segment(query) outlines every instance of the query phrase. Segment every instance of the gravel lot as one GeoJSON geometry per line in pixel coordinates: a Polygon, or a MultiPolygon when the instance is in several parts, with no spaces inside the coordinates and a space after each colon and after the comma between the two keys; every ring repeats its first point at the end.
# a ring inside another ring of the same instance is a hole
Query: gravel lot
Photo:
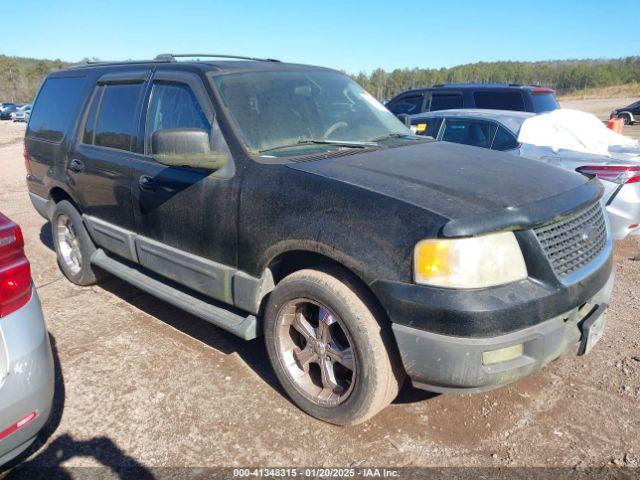
{"type": "MultiPolygon", "coordinates": [[[[247,343],[115,279],[87,289],[72,285],[59,272],[52,246],[50,227],[31,207],[26,192],[22,151],[24,125],[0,122],[0,210],[22,225],[35,282],[42,300],[58,366],[57,396],[50,426],[28,459],[28,464],[59,468],[74,466],[269,466],[579,466],[640,466],[640,237],[633,237],[615,245],[617,280],[604,337],[592,353],[584,357],[567,354],[537,374],[491,393],[459,396],[433,395],[406,387],[393,405],[362,426],[343,428],[327,425],[303,414],[284,396],[270,369],[261,339],[247,343]]],[[[564,106],[591,110],[605,118],[613,105],[624,105],[626,98],[606,101],[566,102],[564,106]]],[[[640,137],[640,126],[626,129],[626,133],[640,137]]]]}

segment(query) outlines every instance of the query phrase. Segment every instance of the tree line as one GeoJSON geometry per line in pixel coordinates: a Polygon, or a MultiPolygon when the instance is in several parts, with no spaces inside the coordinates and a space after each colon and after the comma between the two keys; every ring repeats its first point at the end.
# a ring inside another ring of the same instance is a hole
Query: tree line
{"type": "Polygon", "coordinates": [[[65,68],[68,64],[59,60],[43,60],[27,58],[11,57],[0,55],[0,102],[6,101],[15,102],[31,102],[35,95],[43,79],[49,72],[65,68]]]}
{"type": "Polygon", "coordinates": [[[364,72],[351,76],[373,95],[380,99],[389,99],[400,92],[413,88],[453,82],[501,82],[537,85],[553,88],[559,94],[568,94],[589,88],[613,86],[640,82],[640,56],[632,56],[619,59],[593,60],[578,60],[523,62],[506,61],[492,62],[481,62],[440,69],[398,69],[388,72],[382,69],[377,69],[368,74],[364,72]]]}
{"type": "MultiPolygon", "coordinates": [[[[388,99],[407,89],[449,82],[503,82],[539,85],[553,88],[560,94],[567,94],[590,88],[612,86],[640,82],[640,56],[632,56],[618,59],[523,62],[504,61],[494,62],[481,62],[440,69],[398,69],[388,72],[379,68],[369,73],[349,74],[362,86],[379,99],[388,99]]],[[[45,60],[4,56],[0,54],[0,101],[29,102],[33,99],[41,82],[47,73],[67,67],[71,64],[58,60],[45,60]]]]}

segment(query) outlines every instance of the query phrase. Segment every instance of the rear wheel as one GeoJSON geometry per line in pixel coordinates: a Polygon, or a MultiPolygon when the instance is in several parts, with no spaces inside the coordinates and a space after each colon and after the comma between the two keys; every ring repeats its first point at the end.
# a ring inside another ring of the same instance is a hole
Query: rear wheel
{"type": "Polygon", "coordinates": [[[337,272],[324,272],[313,270],[302,270],[290,275],[280,282],[270,296],[265,313],[265,340],[270,360],[281,383],[292,400],[303,410],[313,416],[331,423],[343,425],[363,422],[388,405],[397,395],[402,376],[396,366],[386,332],[364,301],[357,288],[337,272]]]}
{"type": "Polygon", "coordinates": [[[60,268],[66,277],[75,284],[83,286],[96,284],[105,274],[91,265],[90,260],[91,256],[96,249],[82,221],[80,214],[70,202],[63,200],[55,205],[51,221],[53,241],[60,268]]]}

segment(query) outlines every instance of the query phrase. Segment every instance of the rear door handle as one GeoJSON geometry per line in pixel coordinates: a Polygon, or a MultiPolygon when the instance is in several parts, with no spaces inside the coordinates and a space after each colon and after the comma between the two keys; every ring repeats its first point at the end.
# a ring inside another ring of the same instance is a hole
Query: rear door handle
{"type": "Polygon", "coordinates": [[[148,191],[155,191],[157,187],[157,184],[155,180],[151,177],[147,175],[143,175],[139,177],[139,187],[141,190],[148,191]]]}
{"type": "Polygon", "coordinates": [[[81,161],[76,159],[72,159],[69,165],[69,169],[77,173],[81,173],[84,169],[84,165],[81,161]]]}

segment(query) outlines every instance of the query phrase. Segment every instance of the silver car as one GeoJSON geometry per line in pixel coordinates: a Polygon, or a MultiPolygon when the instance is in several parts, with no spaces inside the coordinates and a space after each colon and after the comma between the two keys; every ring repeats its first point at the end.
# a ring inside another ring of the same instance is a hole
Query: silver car
{"type": "Polygon", "coordinates": [[[525,112],[471,109],[456,109],[431,112],[411,116],[412,131],[420,135],[427,135],[439,140],[470,145],[502,151],[535,159],[567,169],[595,175],[602,181],[605,191],[602,201],[606,208],[610,221],[613,239],[620,240],[629,235],[640,235],[640,156],[637,161],[600,155],[567,151],[554,151],[528,147],[517,140],[523,123],[536,114],[525,112]]]}
{"type": "Polygon", "coordinates": [[[52,353],[39,299],[31,280],[29,263],[23,251],[24,243],[20,227],[0,213],[0,465],[10,461],[29,447],[47,421],[51,410],[54,390],[54,370],[52,353]]]}
{"type": "Polygon", "coordinates": [[[27,122],[29,118],[32,106],[28,104],[18,108],[15,112],[11,113],[11,120],[14,122],[27,122]]]}

